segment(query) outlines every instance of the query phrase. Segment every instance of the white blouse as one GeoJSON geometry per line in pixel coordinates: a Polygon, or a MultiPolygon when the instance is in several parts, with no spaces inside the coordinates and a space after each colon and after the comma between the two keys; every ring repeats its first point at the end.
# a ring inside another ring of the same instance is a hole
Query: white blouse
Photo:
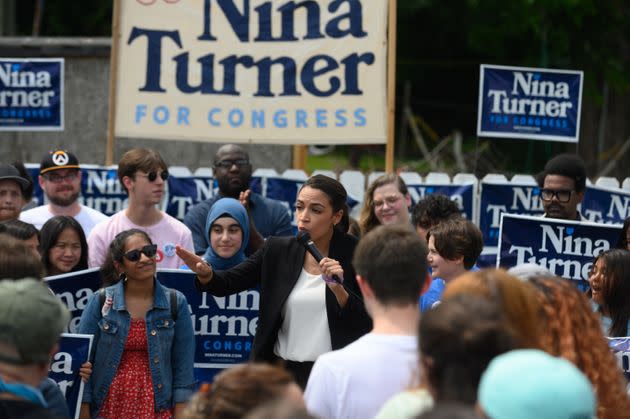
{"type": "Polygon", "coordinates": [[[300,362],[316,360],[318,356],[332,350],[331,339],[326,308],[326,284],[323,280],[321,274],[312,275],[303,268],[293,289],[287,299],[282,309],[282,322],[274,348],[274,353],[282,359],[300,362]]]}

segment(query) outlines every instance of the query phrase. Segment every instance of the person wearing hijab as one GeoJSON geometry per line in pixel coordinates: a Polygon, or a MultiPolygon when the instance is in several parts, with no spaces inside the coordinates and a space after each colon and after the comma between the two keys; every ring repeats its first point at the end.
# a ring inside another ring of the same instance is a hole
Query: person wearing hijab
{"type": "Polygon", "coordinates": [[[224,270],[232,267],[245,260],[245,250],[248,244],[250,231],[249,218],[246,208],[237,200],[232,198],[222,198],[214,203],[207,217],[205,228],[210,244],[203,257],[215,270],[224,270]]]}

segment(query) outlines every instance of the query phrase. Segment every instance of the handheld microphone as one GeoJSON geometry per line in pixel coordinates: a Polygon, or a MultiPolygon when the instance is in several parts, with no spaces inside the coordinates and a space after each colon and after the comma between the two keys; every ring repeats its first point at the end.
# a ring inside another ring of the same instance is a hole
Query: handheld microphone
{"type": "MultiPolygon", "coordinates": [[[[297,237],[298,242],[303,245],[306,249],[315,259],[319,263],[324,257],[318,249],[312,240],[309,232],[305,231],[299,231],[297,237]]],[[[338,284],[342,284],[342,282],[337,275],[332,275],[332,279],[338,284]]]]}

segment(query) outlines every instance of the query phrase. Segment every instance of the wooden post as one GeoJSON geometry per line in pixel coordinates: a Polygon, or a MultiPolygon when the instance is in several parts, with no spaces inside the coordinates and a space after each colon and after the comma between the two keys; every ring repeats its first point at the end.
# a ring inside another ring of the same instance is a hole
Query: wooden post
{"type": "Polygon", "coordinates": [[[108,114],[106,156],[105,165],[113,165],[115,130],[116,101],[118,64],[118,48],[120,36],[120,0],[114,0],[113,6],[112,27],[112,38],[110,52],[110,76],[109,83],[108,114]]]}
{"type": "Polygon", "coordinates": [[[306,170],[306,162],[308,150],[308,145],[293,145],[293,168],[296,169],[306,170]]]}
{"type": "Polygon", "coordinates": [[[387,60],[387,138],[385,160],[385,170],[390,173],[394,171],[395,124],[396,72],[396,46],[397,0],[389,0],[388,21],[388,37],[387,60]]]}

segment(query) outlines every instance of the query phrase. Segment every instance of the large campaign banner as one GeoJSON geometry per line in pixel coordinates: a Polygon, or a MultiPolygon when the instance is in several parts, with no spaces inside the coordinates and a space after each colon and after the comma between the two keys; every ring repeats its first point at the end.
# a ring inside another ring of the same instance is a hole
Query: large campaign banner
{"type": "Polygon", "coordinates": [[[537,217],[513,215],[504,213],[501,217],[499,248],[497,267],[509,268],[522,263],[534,263],[549,269],[553,274],[574,281],[581,290],[586,290],[588,286],[588,275],[592,267],[593,259],[602,252],[614,247],[621,231],[621,226],[561,220],[537,217]]]}
{"type": "Polygon", "coordinates": [[[215,374],[232,365],[248,361],[254,336],[256,332],[260,299],[260,292],[255,288],[225,297],[215,297],[205,292],[201,293],[195,289],[194,282],[195,275],[192,271],[160,269],[157,275],[159,280],[164,286],[179,290],[186,296],[191,312],[191,318],[195,335],[195,377],[198,382],[211,382],[215,374]]]}
{"type": "Polygon", "coordinates": [[[480,65],[480,70],[477,135],[481,137],[508,138],[560,141],[577,143],[579,138],[583,76],[583,71],[555,70],[539,68],[500,66],[496,65],[480,65]]]}
{"type": "Polygon", "coordinates": [[[93,335],[71,334],[63,333],[59,341],[59,349],[52,359],[48,376],[56,382],[65,398],[67,403],[71,418],[78,419],[79,417],[84,384],[79,375],[80,368],[82,364],[88,361],[92,343],[93,335]]]}
{"type": "Polygon", "coordinates": [[[274,144],[385,143],[387,115],[387,0],[324,0],[297,2],[285,0],[165,0],[129,0],[120,2],[119,31],[112,36],[118,39],[117,67],[113,73],[116,88],[115,113],[115,136],[158,139],[176,139],[215,142],[246,142],[274,144]]]}
{"type": "Polygon", "coordinates": [[[58,58],[0,58],[0,131],[55,131],[64,129],[64,58],[58,58]]]}
{"type": "Polygon", "coordinates": [[[593,222],[622,224],[627,217],[630,217],[630,191],[625,189],[604,187],[591,185],[587,185],[584,198],[581,204],[581,212],[584,217],[593,222]]]}
{"type": "Polygon", "coordinates": [[[53,292],[68,308],[71,313],[71,318],[67,330],[71,333],[77,333],[81,315],[88,302],[91,295],[101,287],[101,277],[99,268],[92,268],[90,269],[53,276],[47,277],[44,279],[47,285],[53,292]]]}
{"type": "Polygon", "coordinates": [[[610,347],[617,360],[619,366],[628,380],[627,389],[628,394],[630,395],[630,337],[619,337],[617,338],[609,338],[608,341],[610,347]]]}
{"type": "Polygon", "coordinates": [[[541,215],[543,212],[542,202],[539,197],[540,191],[537,186],[521,184],[481,182],[479,205],[479,227],[483,234],[483,241],[485,246],[497,246],[498,242],[501,217],[501,213],[506,213],[524,215],[541,215]]]}

